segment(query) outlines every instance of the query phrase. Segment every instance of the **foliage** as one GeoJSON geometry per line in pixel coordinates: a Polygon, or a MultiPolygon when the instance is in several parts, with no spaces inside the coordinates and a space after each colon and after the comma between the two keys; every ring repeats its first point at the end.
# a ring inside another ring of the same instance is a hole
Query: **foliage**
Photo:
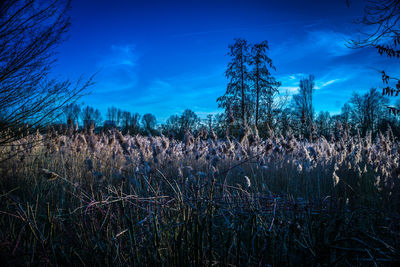
{"type": "Polygon", "coordinates": [[[232,57],[232,61],[228,63],[228,66],[225,74],[229,80],[225,94],[217,99],[219,103],[219,107],[222,107],[226,110],[231,110],[235,113],[235,118],[240,118],[243,125],[246,124],[246,121],[251,113],[251,103],[252,99],[250,93],[250,73],[248,66],[250,59],[248,42],[244,39],[235,39],[235,43],[229,46],[229,50],[228,56],[232,57]]]}
{"type": "Polygon", "coordinates": [[[236,120],[240,118],[242,127],[246,127],[254,119],[255,126],[257,129],[262,107],[266,109],[266,119],[269,129],[272,125],[273,109],[274,96],[278,93],[278,88],[280,85],[272,75],[270,70],[275,70],[273,63],[266,53],[269,48],[267,41],[251,45],[244,39],[235,39],[235,43],[229,47],[230,51],[228,54],[233,60],[229,63],[226,72],[226,76],[229,80],[225,94],[217,99],[219,106],[224,108],[227,114],[232,113],[234,119],[236,120]],[[251,117],[253,112],[255,112],[255,118],[251,117]]]}
{"type": "Polygon", "coordinates": [[[258,130],[258,125],[260,110],[260,106],[264,108],[265,104],[266,116],[266,122],[268,128],[273,128],[272,126],[274,106],[273,105],[275,96],[279,92],[278,89],[281,83],[277,81],[271,74],[271,70],[276,70],[276,69],[271,60],[265,52],[269,49],[267,41],[260,42],[262,43],[252,45],[251,50],[251,54],[250,65],[252,66],[251,77],[253,84],[253,96],[255,95],[256,110],[255,121],[255,126],[258,130]]]}

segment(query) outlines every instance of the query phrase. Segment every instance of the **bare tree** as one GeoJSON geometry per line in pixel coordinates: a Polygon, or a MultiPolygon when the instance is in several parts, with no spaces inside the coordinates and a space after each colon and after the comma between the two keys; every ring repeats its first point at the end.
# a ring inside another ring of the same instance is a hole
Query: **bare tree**
{"type": "Polygon", "coordinates": [[[400,52],[399,48],[400,42],[400,1],[396,0],[365,0],[366,4],[364,10],[364,14],[362,18],[355,21],[357,23],[364,26],[364,30],[361,34],[360,38],[351,40],[350,43],[354,48],[365,47],[375,47],[381,55],[386,55],[390,57],[395,57],[400,58],[400,52]]]}
{"type": "Polygon", "coordinates": [[[122,127],[124,127],[120,124],[122,123],[123,115],[123,111],[121,109],[117,109],[116,118],[116,123],[118,127],[118,125],[122,127]]]}
{"type": "Polygon", "coordinates": [[[148,134],[152,134],[156,125],[156,118],[153,114],[147,113],[148,114],[144,114],[142,118],[142,123],[144,127],[148,134]]]}
{"type": "Polygon", "coordinates": [[[351,109],[351,107],[349,103],[345,103],[341,109],[341,116],[343,123],[348,124],[350,119],[351,109]]]}
{"type": "Polygon", "coordinates": [[[299,93],[293,96],[295,111],[301,123],[302,127],[302,131],[301,132],[303,135],[308,137],[313,131],[313,124],[314,114],[313,103],[312,99],[314,90],[314,77],[315,76],[311,75],[307,78],[300,79],[299,89],[299,93]]]}
{"type": "Polygon", "coordinates": [[[330,114],[331,113],[327,112],[320,111],[320,112],[316,118],[316,121],[315,119],[317,133],[319,136],[323,136],[327,137],[330,133],[330,114]]]}
{"type": "MultiPolygon", "coordinates": [[[[364,27],[358,39],[349,40],[350,47],[355,48],[371,47],[376,49],[380,55],[385,55],[391,58],[400,58],[400,0],[366,0],[366,5],[364,9],[364,16],[360,19],[356,20],[356,22],[364,27]]],[[[398,78],[392,77],[383,70],[381,72],[384,85],[383,91],[383,95],[392,96],[398,96],[400,93],[400,79],[398,78]],[[393,82],[396,83],[394,86],[393,82]]],[[[389,114],[392,113],[396,115],[400,114],[400,110],[395,107],[389,107],[389,114]]],[[[351,2],[348,0],[348,5],[351,2]]]]}
{"type": "Polygon", "coordinates": [[[85,127],[89,127],[92,123],[95,125],[100,125],[102,121],[102,119],[101,112],[97,109],[92,108],[94,107],[87,106],[81,110],[81,118],[85,127]]]}
{"type": "Polygon", "coordinates": [[[180,121],[180,117],[177,115],[171,115],[166,121],[165,129],[168,136],[171,136],[177,139],[180,132],[181,126],[180,121]]]}
{"type": "Polygon", "coordinates": [[[64,123],[71,119],[72,123],[78,123],[79,115],[81,111],[81,106],[76,103],[71,103],[62,107],[62,111],[64,115],[64,123]]]}
{"type": "Polygon", "coordinates": [[[122,123],[122,127],[126,132],[130,127],[131,117],[131,113],[128,111],[122,111],[122,116],[121,114],[122,120],[121,118],[122,123]]]}
{"type": "Polygon", "coordinates": [[[50,1],[28,0],[2,0],[0,4],[0,113],[3,114],[0,132],[0,145],[4,145],[18,138],[33,128],[41,128],[62,113],[62,108],[79,97],[85,88],[91,84],[91,80],[83,83],[79,81],[73,87],[70,81],[59,81],[49,78],[49,73],[55,60],[55,49],[64,38],[70,25],[70,20],[68,13],[70,6],[70,1],[54,0],[50,1]],[[13,133],[12,135],[3,133],[6,128],[13,133]],[[21,127],[28,124],[28,127],[21,127]]]}
{"type": "Polygon", "coordinates": [[[132,113],[128,111],[121,111],[121,127],[124,131],[128,131],[128,130],[132,133],[137,133],[139,130],[139,123],[140,115],[137,113],[132,113]]]}
{"type": "Polygon", "coordinates": [[[378,93],[376,89],[372,88],[369,92],[363,95],[360,95],[356,93],[353,96],[350,101],[352,108],[351,116],[353,121],[356,126],[360,128],[362,134],[365,134],[369,131],[376,131],[379,119],[382,117],[384,108],[388,104],[388,99],[378,93]]]}
{"type": "Polygon", "coordinates": [[[96,126],[97,124],[98,126],[102,124],[103,120],[100,110],[96,109],[95,110],[93,116],[93,120],[96,126]]]}
{"type": "Polygon", "coordinates": [[[280,110],[278,124],[277,122],[277,127],[281,135],[286,136],[291,129],[292,119],[291,113],[292,113],[290,108],[285,107],[280,110]]]}
{"type": "Polygon", "coordinates": [[[118,110],[116,107],[113,106],[107,109],[107,119],[113,124],[117,126],[117,122],[118,110]]]}
{"type": "Polygon", "coordinates": [[[186,109],[182,114],[180,117],[180,124],[181,132],[183,132],[187,130],[196,130],[200,124],[200,119],[197,115],[196,113],[189,109],[186,109]]]}
{"type": "Polygon", "coordinates": [[[140,129],[140,121],[141,115],[138,113],[134,113],[132,114],[131,115],[131,119],[130,124],[132,132],[133,133],[138,133],[140,129]]]}

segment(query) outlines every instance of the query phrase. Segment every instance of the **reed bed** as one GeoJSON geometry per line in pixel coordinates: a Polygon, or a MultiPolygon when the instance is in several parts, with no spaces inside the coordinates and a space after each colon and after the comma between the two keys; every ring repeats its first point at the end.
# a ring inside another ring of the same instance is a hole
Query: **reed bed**
{"type": "Polygon", "coordinates": [[[226,138],[222,140],[187,134],[183,141],[171,140],[164,136],[150,137],[123,135],[117,131],[99,134],[72,132],[60,134],[53,130],[45,134],[36,133],[25,137],[0,150],[0,261],[9,265],[119,265],[214,266],[298,266],[395,265],[400,263],[399,143],[390,131],[375,137],[348,136],[345,132],[339,140],[327,140],[322,137],[311,142],[297,139],[293,136],[276,136],[263,140],[252,134],[248,134],[238,140],[226,138]]]}

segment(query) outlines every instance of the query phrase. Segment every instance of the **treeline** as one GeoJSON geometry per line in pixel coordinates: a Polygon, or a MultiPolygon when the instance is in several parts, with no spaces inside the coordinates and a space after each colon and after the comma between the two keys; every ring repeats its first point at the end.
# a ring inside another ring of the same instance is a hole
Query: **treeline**
{"type": "MultiPolygon", "coordinates": [[[[76,103],[72,103],[63,107],[63,112],[58,122],[52,126],[64,126],[66,129],[68,125],[73,125],[75,130],[87,130],[91,128],[97,132],[106,131],[115,128],[125,133],[147,135],[158,135],[163,134],[176,139],[182,139],[186,131],[190,131],[194,133],[205,127],[205,124],[196,113],[191,110],[187,109],[180,115],[173,115],[168,118],[164,124],[158,124],[155,115],[148,113],[141,115],[141,114],[120,109],[113,106],[107,109],[105,119],[99,110],[89,106],[83,106],[76,103]]],[[[212,116],[209,116],[210,123],[212,120],[212,116]]],[[[213,128],[213,125],[209,124],[209,128],[213,128]]]]}
{"type": "MultiPolygon", "coordinates": [[[[204,137],[221,138],[228,136],[237,136],[251,132],[263,138],[273,135],[282,135],[293,134],[300,138],[312,139],[320,136],[339,139],[343,134],[352,135],[358,134],[365,135],[369,132],[373,134],[391,129],[395,135],[400,136],[400,124],[396,116],[391,115],[388,108],[389,100],[386,96],[374,88],[363,94],[355,93],[343,106],[340,114],[332,115],[328,112],[315,112],[313,102],[313,96],[315,89],[315,79],[313,75],[300,79],[298,92],[290,97],[279,92],[280,83],[272,74],[276,69],[267,53],[269,48],[267,41],[256,44],[249,44],[245,39],[236,39],[234,44],[229,46],[229,55],[231,59],[227,66],[226,75],[228,82],[225,94],[217,99],[218,106],[224,109],[223,113],[212,115],[208,115],[206,119],[201,119],[194,111],[187,109],[182,114],[170,116],[165,123],[158,124],[155,116],[149,113],[142,115],[114,107],[109,107],[104,120],[99,110],[89,106],[82,107],[76,104],[69,104],[63,108],[63,119],[69,123],[75,124],[79,123],[83,128],[93,128],[100,131],[116,127],[124,133],[148,135],[157,135],[162,134],[175,139],[183,139],[187,131],[204,137]]],[[[395,107],[400,107],[399,101],[395,107]]]]}
{"type": "Polygon", "coordinates": [[[138,113],[133,113],[129,111],[122,110],[113,106],[107,109],[106,118],[104,119],[100,111],[97,109],[88,105],[84,107],[76,103],[72,103],[63,107],[60,119],[56,124],[63,126],[69,125],[73,125],[75,129],[87,129],[91,128],[97,131],[101,131],[113,128],[117,128],[125,132],[129,132],[133,134],[145,134],[146,132],[150,134],[156,134],[156,119],[154,115],[150,114],[145,114],[142,116],[138,113]]]}
{"type": "MultiPolygon", "coordinates": [[[[272,109],[272,115],[269,119],[261,109],[257,133],[262,138],[266,138],[272,135],[284,135],[293,134],[297,137],[311,139],[323,136],[328,139],[332,138],[339,139],[345,134],[352,135],[359,134],[363,136],[370,132],[374,135],[380,132],[384,132],[391,128],[395,136],[400,137],[400,120],[396,117],[389,114],[387,107],[389,99],[381,94],[377,89],[371,89],[363,94],[355,93],[343,106],[340,114],[332,115],[328,111],[315,112],[312,105],[314,78],[310,76],[301,80],[299,84],[299,92],[289,101],[285,104],[272,109]]],[[[69,121],[74,124],[79,124],[80,129],[90,128],[92,123],[97,132],[106,131],[112,128],[116,128],[125,133],[147,135],[163,135],[176,139],[183,139],[185,133],[189,131],[195,135],[214,138],[223,138],[227,135],[237,137],[243,132],[243,126],[240,119],[235,118],[231,111],[208,116],[202,119],[193,111],[188,109],[179,115],[171,115],[164,123],[158,124],[155,116],[149,113],[142,115],[112,107],[108,108],[105,119],[101,115],[100,111],[89,106],[81,108],[78,104],[70,104],[65,108],[64,117],[64,125],[69,121]]],[[[255,117],[253,113],[253,117],[249,116],[247,129],[255,132],[255,117]]],[[[400,101],[396,106],[400,109],[400,101]]]]}
{"type": "MultiPolygon", "coordinates": [[[[264,41],[258,44],[249,44],[245,39],[236,39],[234,44],[230,46],[228,54],[231,58],[226,71],[228,82],[225,94],[217,99],[219,106],[225,109],[224,113],[215,117],[215,128],[218,135],[239,135],[244,130],[252,130],[263,138],[273,135],[285,135],[291,133],[300,138],[312,139],[317,136],[334,137],[338,139],[343,132],[350,135],[360,134],[365,135],[369,132],[375,134],[380,131],[386,131],[390,126],[396,135],[400,134],[398,119],[394,116],[390,116],[389,101],[384,90],[382,94],[374,87],[364,94],[353,93],[352,97],[343,105],[341,114],[332,115],[328,112],[321,112],[317,114],[314,109],[313,100],[315,85],[315,79],[313,75],[300,79],[298,92],[289,99],[289,96],[280,94],[279,89],[281,83],[271,75],[276,69],[268,55],[268,42],[264,41]]],[[[396,107],[400,107],[400,102],[397,102],[396,107]]]]}
{"type": "MultiPolygon", "coordinates": [[[[379,132],[386,132],[390,127],[396,136],[400,137],[400,123],[398,118],[389,114],[387,107],[389,99],[385,97],[374,88],[363,94],[355,93],[343,106],[340,114],[331,115],[328,111],[315,112],[312,106],[312,91],[308,90],[310,94],[306,95],[307,90],[301,87],[306,83],[312,85],[310,78],[305,78],[300,83],[299,93],[293,96],[292,100],[288,104],[282,108],[274,109],[272,120],[267,120],[264,116],[261,121],[258,130],[259,135],[264,138],[273,135],[286,135],[291,133],[298,137],[303,138],[312,139],[321,136],[338,139],[344,134],[353,135],[359,134],[363,136],[370,132],[375,135],[379,132]]],[[[215,117],[215,124],[218,128],[217,132],[220,136],[224,132],[229,132],[233,135],[238,134],[243,126],[239,121],[232,121],[226,112],[215,117]]],[[[399,101],[395,107],[400,108],[399,101]]],[[[249,128],[255,130],[255,126],[249,128]]]]}

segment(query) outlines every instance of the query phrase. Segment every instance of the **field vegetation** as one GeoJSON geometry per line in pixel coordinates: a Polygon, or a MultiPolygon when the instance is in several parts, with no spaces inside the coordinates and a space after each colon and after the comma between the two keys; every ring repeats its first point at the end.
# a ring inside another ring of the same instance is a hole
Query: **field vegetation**
{"type": "Polygon", "coordinates": [[[13,155],[1,169],[0,194],[0,260],[10,265],[28,264],[33,265],[187,265],[241,266],[250,265],[266,266],[297,265],[369,265],[394,264],[400,260],[399,249],[399,143],[390,130],[375,137],[350,136],[343,130],[340,140],[327,140],[323,136],[312,142],[291,136],[274,136],[263,140],[250,130],[241,138],[213,139],[204,132],[195,136],[187,132],[182,142],[162,136],[123,135],[117,130],[96,134],[92,131],[61,133],[53,129],[43,134],[38,132],[24,137],[1,151],[1,160],[13,155]],[[23,152],[16,151],[23,146],[23,152]]]}

